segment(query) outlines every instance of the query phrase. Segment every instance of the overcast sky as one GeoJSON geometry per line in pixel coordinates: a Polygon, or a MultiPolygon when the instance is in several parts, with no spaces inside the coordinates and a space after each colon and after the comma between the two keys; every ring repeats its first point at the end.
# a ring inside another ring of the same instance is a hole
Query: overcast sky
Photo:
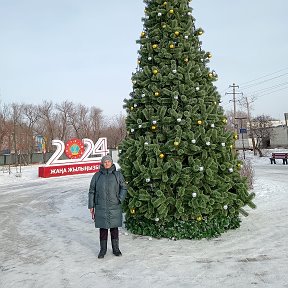
{"type": "MultiPolygon", "coordinates": [[[[139,38],[143,25],[141,19],[144,15],[144,4],[141,0],[107,1],[84,0],[0,0],[0,99],[2,103],[20,102],[37,104],[47,99],[57,103],[67,100],[101,108],[104,115],[111,116],[123,112],[123,99],[127,97],[132,90],[131,73],[135,71],[139,46],[134,42],[139,38]]],[[[288,112],[288,19],[287,15],[288,7],[288,0],[243,0],[239,1],[223,0],[193,0],[190,4],[193,9],[193,15],[196,19],[195,25],[204,29],[202,49],[213,54],[209,67],[217,72],[219,79],[215,84],[222,96],[222,105],[227,110],[232,110],[232,98],[230,85],[234,83],[240,86],[237,92],[242,92],[252,103],[252,116],[266,114],[284,120],[283,112],[288,112]]],[[[241,98],[241,94],[237,94],[237,100],[241,98]]]]}

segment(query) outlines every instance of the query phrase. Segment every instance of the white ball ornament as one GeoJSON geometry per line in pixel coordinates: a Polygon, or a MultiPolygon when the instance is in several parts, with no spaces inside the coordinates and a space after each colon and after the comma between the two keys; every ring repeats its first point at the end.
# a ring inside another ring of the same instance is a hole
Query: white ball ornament
{"type": "Polygon", "coordinates": [[[142,97],[145,97],[145,94],[143,92],[142,97]]]}
{"type": "Polygon", "coordinates": [[[163,15],[162,14],[160,11],[158,14],[159,17],[163,15]]]}
{"type": "Polygon", "coordinates": [[[152,57],[149,56],[148,59],[150,62],[152,59],[152,57]]]}
{"type": "Polygon", "coordinates": [[[193,194],[192,192],[192,196],[194,199],[197,195],[198,194],[194,192],[193,194]]]}
{"type": "Polygon", "coordinates": [[[210,146],[211,143],[208,141],[206,143],[207,146],[210,146]]]}
{"type": "Polygon", "coordinates": [[[197,92],[198,91],[201,89],[198,87],[195,88],[197,92]]]}
{"type": "Polygon", "coordinates": [[[190,11],[186,14],[189,16],[193,15],[192,14],[190,11]]]}
{"type": "Polygon", "coordinates": [[[221,143],[221,146],[224,147],[227,145],[225,143],[221,143]]]}
{"type": "Polygon", "coordinates": [[[136,102],[133,106],[136,108],[137,106],[136,102]]]}
{"type": "Polygon", "coordinates": [[[173,99],[178,100],[178,96],[177,95],[173,97],[175,98],[173,99]]]}
{"type": "Polygon", "coordinates": [[[191,143],[195,144],[197,142],[195,141],[197,140],[193,139],[192,138],[191,143]]]}
{"type": "Polygon", "coordinates": [[[154,120],[153,119],[152,124],[156,124],[157,122],[158,121],[154,120]]]}
{"type": "Polygon", "coordinates": [[[199,171],[203,171],[204,169],[203,165],[202,167],[201,165],[199,168],[199,171]]]}
{"type": "Polygon", "coordinates": [[[147,142],[145,142],[144,145],[149,145],[149,143],[147,142]]]}
{"type": "Polygon", "coordinates": [[[224,210],[227,210],[229,208],[227,207],[229,206],[225,205],[223,206],[224,210]]]}
{"type": "Polygon", "coordinates": [[[233,172],[233,168],[230,168],[228,169],[231,174],[233,172]]]}
{"type": "Polygon", "coordinates": [[[181,118],[177,118],[177,122],[181,122],[181,118]]]}
{"type": "Polygon", "coordinates": [[[158,216],[157,218],[156,216],[155,221],[158,222],[159,220],[158,216]]]}
{"type": "Polygon", "coordinates": [[[135,84],[138,82],[135,80],[133,80],[132,83],[135,84]]]}
{"type": "Polygon", "coordinates": [[[150,178],[146,178],[146,182],[149,183],[150,182],[150,178]]]}
{"type": "Polygon", "coordinates": [[[186,35],[183,37],[187,40],[189,37],[186,35]]]}
{"type": "Polygon", "coordinates": [[[215,124],[212,123],[211,126],[211,128],[215,128],[215,124]]]}
{"type": "Polygon", "coordinates": [[[171,71],[175,74],[177,71],[178,70],[174,69],[171,71]]]}
{"type": "Polygon", "coordinates": [[[139,123],[138,128],[142,128],[142,125],[140,124],[139,123]]]}

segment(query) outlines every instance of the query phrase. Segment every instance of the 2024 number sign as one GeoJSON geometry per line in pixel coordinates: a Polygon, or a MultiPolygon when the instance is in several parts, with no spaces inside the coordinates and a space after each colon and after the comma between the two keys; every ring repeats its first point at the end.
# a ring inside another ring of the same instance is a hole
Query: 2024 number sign
{"type": "Polygon", "coordinates": [[[45,166],[39,168],[38,173],[39,177],[43,177],[44,178],[62,176],[78,174],[93,173],[97,172],[100,168],[101,160],[102,157],[108,154],[107,143],[107,138],[99,138],[95,144],[91,139],[85,138],[81,140],[76,138],[70,140],[65,143],[60,140],[52,140],[52,145],[56,145],[56,150],[47,162],[45,166]]]}

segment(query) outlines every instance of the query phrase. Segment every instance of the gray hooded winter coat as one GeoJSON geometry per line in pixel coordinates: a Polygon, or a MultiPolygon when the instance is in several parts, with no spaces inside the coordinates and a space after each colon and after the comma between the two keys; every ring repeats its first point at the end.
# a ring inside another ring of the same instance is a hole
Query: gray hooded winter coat
{"type": "Polygon", "coordinates": [[[121,203],[123,203],[127,190],[123,175],[120,171],[116,171],[114,163],[109,169],[105,169],[101,164],[100,171],[94,174],[91,180],[88,196],[88,208],[94,208],[95,218],[95,227],[108,229],[122,226],[122,212],[121,203]]]}

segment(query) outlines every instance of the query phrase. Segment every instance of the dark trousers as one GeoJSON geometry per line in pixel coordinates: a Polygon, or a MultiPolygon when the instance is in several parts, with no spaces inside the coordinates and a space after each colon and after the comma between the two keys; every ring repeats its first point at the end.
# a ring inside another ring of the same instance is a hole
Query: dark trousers
{"type": "MultiPolygon", "coordinates": [[[[110,231],[111,239],[117,239],[119,238],[119,234],[118,227],[114,228],[110,228],[110,231]]],[[[108,229],[100,228],[100,241],[103,240],[107,240],[108,236],[108,229]]]]}

